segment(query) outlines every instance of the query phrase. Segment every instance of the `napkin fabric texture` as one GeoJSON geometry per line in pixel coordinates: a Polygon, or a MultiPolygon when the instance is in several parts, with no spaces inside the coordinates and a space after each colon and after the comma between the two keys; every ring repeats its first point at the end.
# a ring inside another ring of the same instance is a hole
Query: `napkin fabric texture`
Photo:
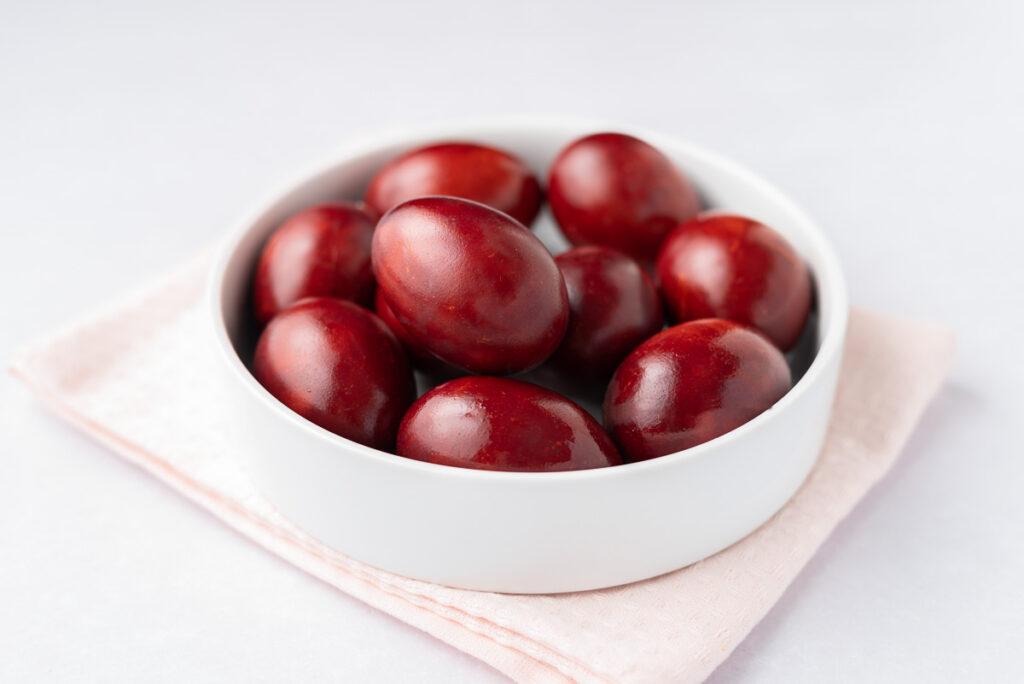
{"type": "Polygon", "coordinates": [[[841,519],[889,469],[949,367],[954,347],[952,334],[934,325],[854,310],[835,405],[823,451],[808,480],[780,512],[748,537],[705,561],[659,577],[612,589],[550,596],[509,595],[453,589],[386,573],[333,551],[283,518],[251,483],[239,466],[238,447],[230,441],[218,358],[211,342],[203,294],[211,254],[204,253],[169,275],[76,324],[32,345],[15,359],[11,368],[60,415],[267,549],[322,580],[481,659],[516,680],[531,682],[696,682],[705,679],[763,617],[841,519]]]}

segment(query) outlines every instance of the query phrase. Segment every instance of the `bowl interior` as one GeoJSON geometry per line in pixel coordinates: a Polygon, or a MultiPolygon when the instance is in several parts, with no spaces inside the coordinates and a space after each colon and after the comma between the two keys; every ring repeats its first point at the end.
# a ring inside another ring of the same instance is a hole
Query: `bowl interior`
{"type": "MultiPolygon", "coordinates": [[[[406,150],[429,143],[457,139],[475,141],[502,147],[521,157],[543,181],[553,159],[563,146],[582,135],[603,130],[615,130],[636,135],[658,147],[688,175],[698,188],[706,207],[744,214],[770,225],[786,237],[810,266],[815,284],[815,301],[811,318],[799,344],[788,355],[796,384],[780,405],[809,381],[819,355],[838,352],[845,324],[845,295],[838,263],[826,242],[802,211],[767,183],[733,163],[703,149],[650,132],[598,122],[522,122],[452,125],[443,127],[365,137],[334,154],[333,161],[305,173],[249,216],[230,239],[214,272],[213,290],[216,310],[238,363],[248,367],[259,331],[251,308],[251,282],[260,250],[274,229],[293,213],[313,204],[337,200],[360,200],[372,175],[384,164],[406,150]]],[[[546,207],[532,228],[537,236],[556,254],[569,247],[546,207]]],[[[586,397],[569,394],[600,420],[599,404],[586,397]]],[[[256,391],[263,391],[248,372],[244,373],[256,391]]],[[[420,392],[425,391],[428,380],[419,375],[420,392]]],[[[544,376],[527,378],[545,385],[544,376]]],[[[333,435],[329,437],[349,444],[345,439],[333,435]]]]}

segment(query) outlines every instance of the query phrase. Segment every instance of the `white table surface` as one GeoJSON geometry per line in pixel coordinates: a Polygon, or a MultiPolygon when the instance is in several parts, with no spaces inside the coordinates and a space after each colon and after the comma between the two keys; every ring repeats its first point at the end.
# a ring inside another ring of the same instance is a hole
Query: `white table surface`
{"type": "MultiPolygon", "coordinates": [[[[291,171],[366,128],[463,116],[553,113],[608,117],[673,132],[723,152],[773,180],[807,208],[831,236],[845,264],[855,304],[942,321],[960,334],[956,368],[893,471],[844,522],[771,613],[712,678],[717,682],[924,681],[1011,681],[1024,679],[1024,452],[1019,428],[1024,414],[1024,132],[1022,10],[1012,2],[744,3],[625,3],[616,11],[600,3],[464,2],[328,4],[172,2],[155,9],[128,2],[8,2],[0,4],[0,285],[4,304],[0,356],[190,255],[219,236],[244,208],[291,171]]],[[[49,414],[25,389],[6,376],[0,382],[0,681],[500,681],[491,668],[324,585],[265,552],[49,414]]]]}

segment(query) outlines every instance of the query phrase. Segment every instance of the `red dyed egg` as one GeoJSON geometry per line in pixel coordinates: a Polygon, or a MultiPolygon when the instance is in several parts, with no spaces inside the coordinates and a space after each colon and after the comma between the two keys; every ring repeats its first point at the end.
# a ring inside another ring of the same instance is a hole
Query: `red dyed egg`
{"type": "Polygon", "coordinates": [[[370,305],[374,284],[370,260],[370,250],[375,222],[360,206],[348,202],[310,207],[292,216],[272,234],[261,254],[256,271],[254,287],[254,301],[256,316],[264,324],[280,311],[302,298],[316,296],[332,296],[355,301],[363,305],[370,305]]]}
{"type": "Polygon", "coordinates": [[[292,410],[327,430],[365,445],[384,450],[393,449],[400,421],[415,396],[414,380],[405,352],[384,323],[372,313],[349,301],[323,297],[302,300],[274,317],[264,330],[257,344],[253,367],[254,376],[273,395],[292,410]]]}
{"type": "Polygon", "coordinates": [[[807,320],[811,303],[811,278],[807,267],[789,243],[774,230],[754,220],[730,214],[703,214],[676,227],[663,244],[657,260],[656,275],[671,316],[677,321],[716,317],[753,325],[766,335],[782,350],[788,350],[796,343],[807,320]]]}
{"type": "Polygon", "coordinates": [[[649,277],[635,260],[616,250],[604,247],[591,246],[569,249],[555,258],[565,282],[569,300],[570,314],[568,330],[551,362],[579,380],[589,382],[606,381],[621,361],[638,345],[662,329],[662,308],[658,293],[649,277]]]}
{"type": "Polygon", "coordinates": [[[382,295],[400,323],[417,342],[448,364],[479,374],[510,374],[536,367],[552,354],[564,337],[569,315],[567,294],[559,269],[545,247],[531,232],[506,215],[478,203],[447,197],[424,197],[404,202],[382,218],[373,237],[373,268],[382,295]]]}
{"type": "Polygon", "coordinates": [[[375,294],[375,311],[379,318],[384,322],[406,350],[411,358],[418,363],[430,365],[441,364],[440,360],[433,356],[429,350],[412,337],[396,317],[379,290],[375,294]]]}
{"type": "Polygon", "coordinates": [[[626,461],[639,461],[677,452],[702,443],[733,430],[771,407],[791,388],[791,374],[782,353],[758,332],[740,324],[719,319],[705,319],[681,324],[663,331],[634,350],[617,369],[607,389],[604,405],[604,424],[626,461]]]}
{"type": "Polygon", "coordinates": [[[439,386],[422,396],[409,410],[399,429],[397,452],[401,456],[443,465],[490,470],[542,472],[589,469],[619,464],[621,459],[613,443],[598,423],[579,406],[559,394],[526,382],[504,378],[474,376],[456,379],[439,386]]]}
{"type": "Polygon", "coordinates": [[[549,204],[563,233],[573,245],[603,245],[623,251],[638,260],[645,268],[651,265],[664,238],[675,225],[697,213],[700,202],[695,190],[669,159],[654,147],[634,137],[616,133],[601,133],[579,139],[562,150],[550,169],[548,195],[549,204]]]}
{"type": "Polygon", "coordinates": [[[456,197],[476,201],[508,214],[528,227],[535,218],[541,205],[541,191],[539,183],[532,171],[518,158],[502,150],[482,145],[459,142],[449,142],[420,148],[407,153],[396,159],[380,170],[371,182],[364,200],[382,214],[401,202],[418,197],[435,195],[456,197]]]}

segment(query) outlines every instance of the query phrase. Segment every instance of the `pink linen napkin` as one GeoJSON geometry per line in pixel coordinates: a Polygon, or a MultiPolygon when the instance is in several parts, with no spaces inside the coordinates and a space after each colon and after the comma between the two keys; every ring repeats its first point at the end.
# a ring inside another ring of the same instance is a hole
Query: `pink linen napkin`
{"type": "Polygon", "coordinates": [[[855,310],[850,319],[848,344],[827,439],[816,467],[793,499],[767,523],[739,543],[695,565],[653,579],[613,589],[552,596],[508,595],[460,590],[400,577],[365,565],[331,550],[281,517],[239,470],[237,448],[226,437],[224,404],[216,355],[208,340],[202,294],[210,256],[204,253],[173,273],[83,321],[32,345],[15,359],[11,368],[62,416],[261,545],[322,580],[481,659],[516,680],[534,682],[695,682],[706,678],[762,618],[841,519],[889,469],[949,367],[954,346],[952,333],[933,325],[855,310]]]}

